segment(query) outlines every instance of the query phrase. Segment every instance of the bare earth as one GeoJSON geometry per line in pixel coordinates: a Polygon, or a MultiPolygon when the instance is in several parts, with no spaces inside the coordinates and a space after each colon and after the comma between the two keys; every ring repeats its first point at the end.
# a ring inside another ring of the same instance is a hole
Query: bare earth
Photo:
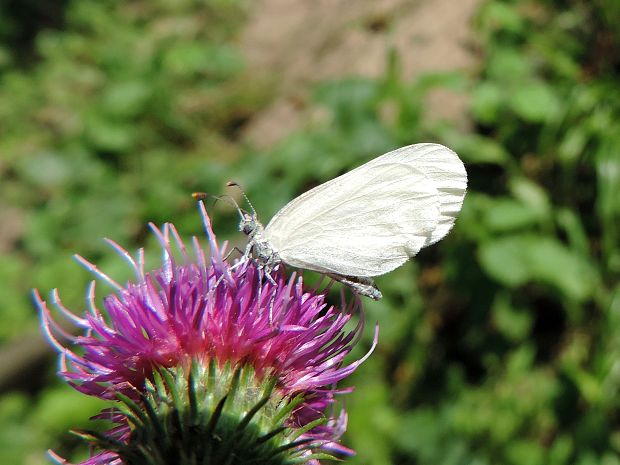
{"type": "MultiPolygon", "coordinates": [[[[307,123],[310,116],[299,102],[303,102],[312,83],[328,79],[356,75],[373,77],[382,75],[385,69],[387,52],[393,48],[399,52],[405,79],[410,80],[425,72],[472,68],[477,63],[466,47],[471,40],[470,21],[481,0],[254,0],[253,11],[241,40],[250,66],[259,73],[275,78],[278,85],[279,98],[249,125],[245,135],[250,142],[261,147],[269,147],[291,132],[307,123]]],[[[450,119],[465,126],[465,96],[444,91],[432,93],[428,101],[430,118],[450,119]]]]}

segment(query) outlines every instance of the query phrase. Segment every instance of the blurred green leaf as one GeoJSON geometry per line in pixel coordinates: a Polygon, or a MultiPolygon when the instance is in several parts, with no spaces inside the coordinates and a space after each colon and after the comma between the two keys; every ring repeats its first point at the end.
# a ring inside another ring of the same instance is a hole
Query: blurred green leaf
{"type": "Polygon", "coordinates": [[[489,163],[503,165],[507,163],[510,158],[509,153],[498,142],[486,137],[475,134],[463,134],[452,131],[442,134],[446,142],[462,157],[465,162],[472,163],[489,163]]]}
{"type": "Polygon", "coordinates": [[[58,153],[48,152],[46,153],[39,153],[30,157],[20,160],[19,168],[24,180],[38,186],[51,188],[52,187],[60,187],[70,179],[74,173],[71,164],[71,160],[58,153]]]}
{"type": "Polygon", "coordinates": [[[225,45],[214,45],[195,42],[187,42],[175,45],[168,49],[164,58],[164,66],[172,72],[182,76],[195,73],[206,73],[213,77],[224,78],[232,76],[243,69],[243,61],[236,49],[225,45]]]}
{"type": "Polygon", "coordinates": [[[578,158],[583,152],[588,141],[589,135],[587,129],[582,126],[578,126],[573,128],[568,129],[566,135],[558,149],[558,154],[559,160],[565,163],[572,164],[576,162],[578,158]]]}
{"type": "Polygon", "coordinates": [[[528,235],[517,235],[492,240],[480,246],[479,257],[482,266],[491,277],[510,287],[522,286],[528,282],[542,282],[553,286],[564,295],[573,300],[582,301],[592,297],[598,278],[596,272],[583,257],[571,251],[559,242],[551,237],[528,235]]]}
{"type": "Polygon", "coordinates": [[[498,198],[493,200],[484,212],[484,219],[485,225],[491,232],[508,232],[534,226],[540,223],[544,217],[541,217],[541,211],[534,209],[527,205],[509,198],[498,198]]]}
{"type": "Polygon", "coordinates": [[[561,102],[556,93],[550,85],[540,82],[524,82],[513,90],[509,96],[509,104],[513,111],[527,122],[536,123],[540,123],[557,119],[562,108],[561,102]]]}
{"type": "Polygon", "coordinates": [[[28,425],[27,421],[31,406],[31,401],[24,395],[16,393],[10,393],[3,396],[0,400],[0,423],[9,426],[2,429],[0,433],[0,462],[9,464],[30,463],[44,465],[46,445],[45,441],[50,438],[37,428],[28,425]]]}
{"type": "Polygon", "coordinates": [[[483,10],[483,19],[487,24],[487,28],[502,30],[508,30],[514,32],[520,32],[524,25],[524,20],[516,4],[512,4],[504,2],[490,2],[483,10]]]}
{"type": "Polygon", "coordinates": [[[32,321],[36,315],[29,296],[31,283],[29,283],[22,278],[27,275],[28,266],[18,259],[17,253],[0,255],[0,279],[3,284],[0,288],[0,301],[2,304],[0,307],[0,318],[3,323],[0,330],[0,341],[4,342],[19,337],[22,333],[32,326],[32,321]]]}
{"type": "Polygon", "coordinates": [[[552,217],[552,209],[549,195],[545,190],[545,189],[534,182],[524,177],[514,176],[509,181],[509,188],[512,194],[526,206],[532,210],[540,218],[548,218],[550,221],[552,217]]]}
{"type": "Polygon", "coordinates": [[[102,98],[102,102],[101,111],[112,117],[125,118],[131,118],[136,116],[144,110],[151,95],[152,91],[147,82],[137,80],[129,81],[114,83],[106,90],[102,98]]]}
{"type": "Polygon", "coordinates": [[[520,465],[525,463],[533,465],[542,465],[546,463],[544,449],[535,441],[516,440],[509,445],[507,449],[507,455],[508,463],[516,465],[520,465]]]}
{"type": "Polygon", "coordinates": [[[472,97],[471,110],[475,118],[482,123],[492,123],[498,119],[505,101],[505,96],[501,87],[495,83],[491,82],[482,82],[474,89],[472,97]]]}
{"type": "Polygon", "coordinates": [[[497,296],[493,306],[493,310],[494,322],[498,329],[510,339],[518,341],[523,340],[528,336],[533,324],[531,315],[523,308],[514,308],[507,293],[502,293],[497,296]]]}
{"type": "Polygon", "coordinates": [[[522,85],[530,79],[533,73],[533,68],[532,63],[527,56],[519,51],[512,48],[500,46],[493,50],[487,64],[487,72],[490,78],[504,84],[509,84],[509,88],[503,87],[503,92],[509,95],[517,88],[522,85]]]}
{"type": "Polygon", "coordinates": [[[51,433],[60,434],[71,429],[83,427],[92,426],[88,420],[93,416],[97,415],[105,408],[109,407],[109,403],[105,402],[100,399],[94,397],[86,396],[79,392],[74,390],[67,391],[66,386],[57,385],[54,389],[48,389],[37,403],[29,420],[43,429],[41,430],[51,433]]]}
{"type": "Polygon", "coordinates": [[[125,124],[108,119],[100,115],[92,115],[87,118],[85,122],[85,132],[88,142],[97,150],[109,152],[122,152],[130,150],[135,142],[133,129],[125,124]]]}

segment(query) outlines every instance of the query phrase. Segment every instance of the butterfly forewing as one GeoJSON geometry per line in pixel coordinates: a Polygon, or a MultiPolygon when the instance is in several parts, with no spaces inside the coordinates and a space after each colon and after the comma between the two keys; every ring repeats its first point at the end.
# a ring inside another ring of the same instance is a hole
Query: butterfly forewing
{"type": "Polygon", "coordinates": [[[410,164],[422,172],[433,181],[438,192],[438,198],[440,205],[440,214],[437,227],[424,246],[431,245],[446,236],[451,229],[461,208],[466,193],[467,181],[467,175],[464,165],[456,153],[444,146],[432,143],[421,143],[400,148],[376,158],[365,165],[375,166],[385,163],[396,162],[410,164]]]}
{"type": "Polygon", "coordinates": [[[265,236],[278,252],[283,262],[296,267],[349,276],[368,277],[380,275],[400,266],[424,246],[437,228],[440,217],[440,207],[439,194],[434,181],[411,163],[403,163],[396,158],[379,163],[375,160],[315,188],[295,199],[278,212],[265,229],[265,236]]]}

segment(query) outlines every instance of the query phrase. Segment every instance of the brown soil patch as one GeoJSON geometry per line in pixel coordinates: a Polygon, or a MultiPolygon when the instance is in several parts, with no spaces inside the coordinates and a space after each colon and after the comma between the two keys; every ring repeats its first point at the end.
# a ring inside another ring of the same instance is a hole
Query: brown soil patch
{"type": "MultiPolygon", "coordinates": [[[[412,79],[426,72],[472,68],[476,62],[466,46],[471,40],[469,23],[481,0],[349,0],[254,0],[251,17],[241,40],[250,66],[260,74],[276,79],[279,91],[277,100],[250,124],[246,132],[249,142],[264,147],[272,145],[292,131],[304,125],[311,117],[299,102],[306,100],[308,90],[312,84],[319,81],[353,75],[375,77],[384,73],[389,49],[396,49],[401,59],[405,79],[412,79]]],[[[464,113],[466,101],[464,96],[443,91],[430,94],[428,117],[450,119],[460,124],[466,124],[464,113]]]]}

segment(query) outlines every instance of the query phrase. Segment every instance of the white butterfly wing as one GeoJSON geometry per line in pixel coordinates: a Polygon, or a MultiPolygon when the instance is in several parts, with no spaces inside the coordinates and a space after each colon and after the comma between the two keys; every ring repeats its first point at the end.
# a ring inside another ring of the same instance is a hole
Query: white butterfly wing
{"type": "Polygon", "coordinates": [[[278,252],[283,261],[292,266],[323,272],[349,276],[370,277],[386,273],[400,266],[426,245],[438,225],[440,214],[439,194],[434,181],[411,164],[396,159],[379,163],[374,160],[303,194],[282,208],[265,228],[264,236],[278,252]]]}
{"type": "Polygon", "coordinates": [[[437,227],[424,246],[431,245],[446,236],[451,229],[462,206],[466,191],[467,183],[467,176],[465,168],[457,154],[448,148],[439,144],[429,143],[422,143],[403,147],[387,153],[372,160],[363,166],[376,166],[380,164],[397,162],[410,164],[422,172],[434,182],[439,194],[440,214],[437,227]]]}

